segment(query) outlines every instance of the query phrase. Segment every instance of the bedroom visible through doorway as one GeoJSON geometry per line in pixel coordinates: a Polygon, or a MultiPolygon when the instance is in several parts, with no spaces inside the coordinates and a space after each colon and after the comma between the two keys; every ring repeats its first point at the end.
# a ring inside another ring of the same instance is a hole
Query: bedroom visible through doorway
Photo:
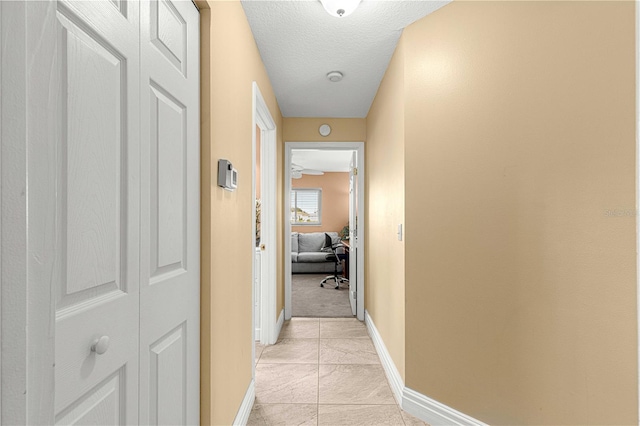
{"type": "Polygon", "coordinates": [[[358,243],[357,225],[362,223],[358,206],[363,204],[362,191],[358,192],[359,182],[364,177],[360,174],[358,159],[362,157],[363,145],[344,143],[287,143],[285,173],[285,208],[288,214],[285,220],[285,250],[290,253],[285,262],[285,318],[298,317],[330,318],[358,316],[358,285],[363,285],[358,259],[364,256],[357,249],[363,245],[358,243]]]}

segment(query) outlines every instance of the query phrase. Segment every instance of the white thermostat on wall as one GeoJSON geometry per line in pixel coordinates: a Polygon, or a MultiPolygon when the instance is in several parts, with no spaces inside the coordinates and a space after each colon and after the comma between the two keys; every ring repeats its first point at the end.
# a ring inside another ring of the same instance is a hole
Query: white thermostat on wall
{"type": "Polygon", "coordinates": [[[329,135],[331,132],[331,127],[327,124],[323,124],[319,127],[319,131],[320,135],[325,137],[329,135]]]}
{"type": "Polygon", "coordinates": [[[221,158],[218,162],[218,180],[217,185],[229,191],[234,191],[237,187],[237,181],[238,173],[230,161],[221,158]]]}

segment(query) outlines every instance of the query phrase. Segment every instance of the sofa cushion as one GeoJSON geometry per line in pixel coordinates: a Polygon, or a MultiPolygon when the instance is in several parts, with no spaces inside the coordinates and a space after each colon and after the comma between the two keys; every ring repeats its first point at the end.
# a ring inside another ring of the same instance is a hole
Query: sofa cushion
{"type": "Polygon", "coordinates": [[[320,252],[322,248],[324,243],[325,237],[324,233],[316,233],[298,233],[298,241],[299,253],[308,252],[320,252]]]}
{"type": "Polygon", "coordinates": [[[291,235],[291,252],[295,252],[296,254],[299,250],[298,249],[298,232],[292,232],[291,235]]]}
{"type": "Polygon", "coordinates": [[[291,260],[294,264],[295,263],[298,261],[298,253],[296,252],[292,252],[291,255],[291,260]]]}
{"type": "MultiPolygon", "coordinates": [[[[333,274],[335,266],[335,264],[331,262],[326,262],[314,263],[308,262],[302,263],[296,262],[291,265],[293,274],[333,274]]],[[[342,271],[342,266],[338,264],[338,272],[341,273],[342,271]]]]}
{"type": "Polygon", "coordinates": [[[300,263],[306,262],[310,263],[331,262],[326,259],[328,253],[318,252],[302,252],[299,253],[297,262],[300,263]]]}

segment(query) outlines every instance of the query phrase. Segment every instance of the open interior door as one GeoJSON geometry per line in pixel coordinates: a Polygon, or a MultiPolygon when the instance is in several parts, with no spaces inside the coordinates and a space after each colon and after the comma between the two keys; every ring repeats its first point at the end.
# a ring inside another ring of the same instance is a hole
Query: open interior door
{"type": "Polygon", "coordinates": [[[357,176],[358,172],[357,163],[357,152],[353,151],[350,167],[350,180],[349,203],[349,243],[350,247],[349,260],[349,298],[353,316],[356,316],[357,288],[357,278],[359,271],[357,271],[358,232],[358,225],[357,221],[358,213],[358,181],[357,176]]]}

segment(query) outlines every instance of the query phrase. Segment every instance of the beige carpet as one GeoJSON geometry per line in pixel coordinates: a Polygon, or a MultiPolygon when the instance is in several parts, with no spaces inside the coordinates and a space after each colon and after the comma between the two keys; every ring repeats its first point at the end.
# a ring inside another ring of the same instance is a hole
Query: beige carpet
{"type": "Polygon", "coordinates": [[[353,317],[348,297],[349,292],[348,287],[348,283],[341,284],[338,290],[334,289],[336,283],[331,279],[324,287],[320,287],[320,282],[328,274],[292,274],[292,317],[321,317],[325,318],[346,317],[353,317]]]}

